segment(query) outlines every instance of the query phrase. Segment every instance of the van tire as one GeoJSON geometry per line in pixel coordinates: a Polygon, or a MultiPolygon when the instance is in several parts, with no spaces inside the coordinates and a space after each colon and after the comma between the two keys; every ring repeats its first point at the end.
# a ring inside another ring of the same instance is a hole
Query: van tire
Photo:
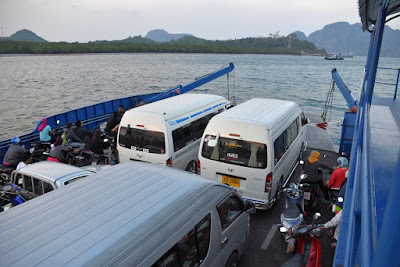
{"type": "Polygon", "coordinates": [[[187,165],[186,170],[187,171],[193,173],[195,173],[196,175],[197,171],[197,166],[196,161],[192,161],[187,165]]]}
{"type": "Polygon", "coordinates": [[[230,256],[225,266],[226,267],[234,267],[238,266],[239,258],[239,254],[238,256],[237,252],[233,252],[230,256]]]}

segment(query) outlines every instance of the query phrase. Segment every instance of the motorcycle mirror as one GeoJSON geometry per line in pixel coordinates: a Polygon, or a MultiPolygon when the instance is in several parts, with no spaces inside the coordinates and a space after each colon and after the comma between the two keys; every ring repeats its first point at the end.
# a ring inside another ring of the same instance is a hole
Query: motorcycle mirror
{"type": "Polygon", "coordinates": [[[300,180],[303,180],[307,178],[307,174],[301,174],[300,178],[302,179],[300,180]]]}
{"type": "Polygon", "coordinates": [[[321,214],[317,212],[317,214],[316,212],[313,216],[314,221],[315,220],[321,217],[321,214]]]}
{"type": "Polygon", "coordinates": [[[286,227],[280,227],[280,232],[282,233],[286,233],[287,231],[286,227]]]}
{"type": "Polygon", "coordinates": [[[344,201],[343,197],[338,197],[337,201],[338,199],[338,202],[342,203],[344,201]]]}

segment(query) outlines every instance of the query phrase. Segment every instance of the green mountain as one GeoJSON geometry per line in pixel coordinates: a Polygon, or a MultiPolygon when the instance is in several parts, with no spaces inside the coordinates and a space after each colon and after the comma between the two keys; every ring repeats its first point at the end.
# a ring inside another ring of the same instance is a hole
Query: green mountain
{"type": "Polygon", "coordinates": [[[36,35],[36,34],[29,30],[24,29],[19,31],[18,31],[9,37],[6,37],[2,38],[2,39],[10,41],[16,41],[35,42],[47,42],[46,40],[36,35]]]}
{"type": "MultiPolygon", "coordinates": [[[[328,54],[336,54],[362,56],[367,56],[370,38],[370,32],[362,32],[360,23],[352,24],[345,22],[338,22],[332,24],[326,25],[323,29],[313,32],[307,38],[303,32],[298,31],[294,33],[299,40],[307,40],[314,43],[317,48],[326,50],[328,54]]],[[[385,26],[383,41],[382,43],[381,56],[390,57],[400,57],[400,30],[392,30],[389,26],[385,26]]]]}
{"type": "Polygon", "coordinates": [[[193,35],[189,34],[171,34],[164,30],[160,29],[155,29],[157,30],[153,30],[149,31],[145,37],[146,38],[150,39],[157,42],[168,42],[173,40],[177,40],[184,37],[188,36],[190,37],[194,37],[193,35]]]}

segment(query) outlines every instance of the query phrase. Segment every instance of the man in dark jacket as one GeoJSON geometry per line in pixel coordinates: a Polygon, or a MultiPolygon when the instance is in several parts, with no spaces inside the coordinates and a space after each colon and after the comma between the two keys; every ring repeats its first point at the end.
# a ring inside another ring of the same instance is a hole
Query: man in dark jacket
{"type": "Polygon", "coordinates": [[[115,126],[119,124],[120,120],[118,118],[118,114],[120,114],[116,111],[115,111],[112,116],[108,119],[105,131],[108,134],[110,134],[112,130],[115,126]]]}
{"type": "Polygon", "coordinates": [[[75,123],[76,128],[73,128],[73,130],[78,137],[82,140],[85,142],[83,143],[89,143],[90,137],[93,134],[90,131],[83,127],[83,123],[79,120],[78,119],[75,123]]]}
{"type": "Polygon", "coordinates": [[[97,154],[103,154],[104,152],[103,150],[109,147],[111,145],[107,142],[105,142],[100,138],[102,134],[102,133],[100,129],[97,129],[93,137],[90,142],[90,150],[97,154]]]}

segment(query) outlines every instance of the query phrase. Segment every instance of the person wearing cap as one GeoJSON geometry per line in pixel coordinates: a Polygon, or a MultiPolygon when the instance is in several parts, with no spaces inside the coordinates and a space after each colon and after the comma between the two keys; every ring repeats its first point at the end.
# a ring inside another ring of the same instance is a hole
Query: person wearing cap
{"type": "Polygon", "coordinates": [[[40,137],[40,141],[48,141],[50,142],[52,140],[51,135],[55,134],[54,133],[51,129],[51,128],[47,123],[47,119],[45,118],[43,118],[40,125],[39,125],[38,129],[40,137]]]}
{"type": "Polygon", "coordinates": [[[331,171],[335,170],[326,164],[320,161],[320,154],[319,152],[314,150],[305,162],[304,168],[304,172],[307,176],[305,179],[301,180],[301,183],[318,183],[318,184],[320,188],[323,193],[325,200],[328,200],[329,198],[328,190],[324,184],[322,178],[319,174],[320,170],[323,169],[327,169],[331,171]]]}
{"type": "Polygon", "coordinates": [[[7,151],[5,155],[3,160],[3,164],[9,166],[16,168],[17,164],[18,165],[20,157],[26,150],[25,146],[20,146],[20,143],[21,141],[19,137],[13,137],[11,141],[11,145],[7,151]]]}
{"type": "Polygon", "coordinates": [[[103,154],[104,152],[103,150],[109,147],[111,145],[107,142],[105,142],[100,138],[102,134],[102,132],[100,129],[96,129],[95,133],[90,142],[90,150],[99,155],[103,154]]]}
{"type": "Polygon", "coordinates": [[[345,175],[348,170],[348,162],[347,158],[343,157],[339,157],[337,160],[338,166],[332,174],[330,178],[328,183],[328,187],[331,188],[339,189],[344,181],[345,179],[345,175]]]}

